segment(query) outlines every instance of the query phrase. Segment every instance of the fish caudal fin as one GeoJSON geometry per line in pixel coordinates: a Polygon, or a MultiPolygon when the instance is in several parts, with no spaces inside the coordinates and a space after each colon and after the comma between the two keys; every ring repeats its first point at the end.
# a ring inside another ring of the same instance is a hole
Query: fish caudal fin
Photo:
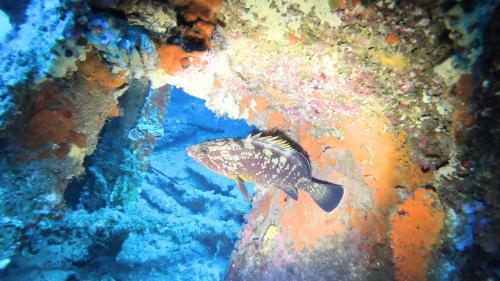
{"type": "Polygon", "coordinates": [[[341,201],[343,197],[344,191],[343,187],[340,185],[322,181],[316,180],[308,181],[301,185],[302,189],[309,193],[314,200],[324,211],[329,212],[333,210],[338,206],[341,201]]]}

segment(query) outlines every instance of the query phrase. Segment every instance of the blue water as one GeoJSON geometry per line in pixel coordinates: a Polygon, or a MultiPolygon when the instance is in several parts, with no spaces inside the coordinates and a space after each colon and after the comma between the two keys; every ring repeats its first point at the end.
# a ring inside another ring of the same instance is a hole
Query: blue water
{"type": "MultiPolygon", "coordinates": [[[[175,88],[171,93],[164,122],[164,137],[160,139],[150,158],[150,166],[145,175],[127,149],[128,124],[129,115],[109,120],[100,139],[96,152],[86,160],[86,173],[69,186],[66,193],[67,209],[64,217],[59,220],[45,219],[26,235],[27,246],[13,259],[8,272],[0,272],[0,278],[7,280],[193,280],[207,281],[224,279],[229,259],[244,223],[244,216],[250,209],[250,204],[245,201],[233,181],[210,171],[188,157],[184,148],[207,139],[227,137],[244,137],[254,129],[242,121],[217,116],[206,108],[203,100],[188,95],[175,88]],[[115,187],[123,186],[138,188],[137,196],[127,199],[126,192],[115,187]],[[134,200],[129,204],[115,204],[108,197],[119,196],[124,200],[134,200]],[[143,179],[139,186],[135,185],[136,179],[143,179]]],[[[122,106],[133,103],[137,91],[121,99],[122,106]]]]}
{"type": "MultiPolygon", "coordinates": [[[[158,210],[176,217],[175,221],[186,222],[177,225],[179,231],[191,237],[193,241],[187,241],[188,249],[174,253],[189,261],[189,267],[193,267],[193,263],[200,267],[197,274],[193,275],[196,270],[189,269],[185,270],[185,277],[176,276],[182,280],[196,279],[203,280],[214,280],[222,278],[228,264],[228,260],[233,249],[239,232],[244,222],[242,217],[249,209],[250,205],[244,201],[242,196],[232,180],[216,174],[208,170],[187,156],[185,149],[194,144],[211,139],[227,137],[244,137],[254,129],[241,120],[234,120],[224,117],[219,117],[205,107],[203,100],[188,95],[178,89],[174,89],[171,94],[164,125],[164,136],[157,146],[151,160],[151,166],[150,173],[142,187],[143,191],[148,202],[158,210]],[[197,221],[197,224],[188,223],[190,220],[197,221]]],[[[172,267],[179,269],[179,264],[172,267]]]]}

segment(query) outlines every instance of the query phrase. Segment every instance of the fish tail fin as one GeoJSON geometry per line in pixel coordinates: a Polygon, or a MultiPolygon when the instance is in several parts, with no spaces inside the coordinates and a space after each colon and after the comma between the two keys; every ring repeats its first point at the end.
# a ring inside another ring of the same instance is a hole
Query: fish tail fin
{"type": "Polygon", "coordinates": [[[329,212],[337,208],[343,198],[344,190],[342,186],[337,184],[327,182],[318,180],[313,180],[302,183],[302,189],[309,193],[314,200],[324,211],[329,212]]]}

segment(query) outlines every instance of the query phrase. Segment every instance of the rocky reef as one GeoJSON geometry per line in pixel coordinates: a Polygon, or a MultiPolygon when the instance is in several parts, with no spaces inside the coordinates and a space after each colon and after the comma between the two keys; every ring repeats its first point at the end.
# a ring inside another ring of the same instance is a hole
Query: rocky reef
{"type": "Polygon", "coordinates": [[[500,280],[498,251],[499,191],[495,178],[500,168],[499,118],[500,64],[498,56],[500,39],[499,2],[495,0],[477,1],[379,1],[137,0],[26,0],[0,3],[0,266],[1,280],[450,280],[500,280]],[[280,190],[256,185],[252,203],[245,202],[232,181],[207,170],[188,157],[184,148],[204,140],[225,137],[244,137],[253,130],[282,132],[308,153],[314,178],[344,185],[345,195],[340,207],[327,214],[302,190],[296,202],[280,190]]]}

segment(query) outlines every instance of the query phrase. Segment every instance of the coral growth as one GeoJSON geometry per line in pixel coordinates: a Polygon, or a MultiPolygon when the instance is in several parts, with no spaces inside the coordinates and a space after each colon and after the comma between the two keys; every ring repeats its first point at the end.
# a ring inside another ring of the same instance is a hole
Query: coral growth
{"type": "Polygon", "coordinates": [[[142,278],[152,278],[186,280],[220,280],[224,275],[229,257],[249,206],[244,201],[231,180],[215,176],[188,157],[184,152],[185,148],[204,139],[222,137],[227,135],[242,137],[252,129],[243,122],[217,117],[205,108],[202,100],[196,99],[176,90],[171,94],[167,120],[163,120],[165,101],[170,91],[148,89],[147,84],[133,82],[128,93],[119,99],[126,110],[144,102],[143,110],[134,118],[123,116],[112,119],[107,125],[96,154],[89,159],[86,178],[72,183],[66,193],[69,208],[63,218],[57,221],[45,220],[32,230],[27,238],[30,247],[23,250],[12,262],[22,268],[30,266],[29,270],[13,268],[5,280],[16,280],[36,275],[51,276],[53,268],[59,268],[58,276],[72,275],[98,281],[109,276],[126,280],[136,280],[142,278]],[[147,168],[149,162],[137,156],[149,150],[153,140],[141,138],[149,133],[156,136],[159,143],[147,158],[151,160],[151,168],[147,168]],[[200,117],[193,121],[194,114],[200,117]],[[124,142],[129,147],[121,147],[124,142]]]}
{"type": "Polygon", "coordinates": [[[14,19],[26,12],[26,22],[16,23],[15,32],[11,32],[0,45],[1,50],[0,55],[0,97],[1,108],[0,113],[0,130],[4,129],[13,117],[17,108],[14,102],[15,94],[10,87],[29,81],[40,82],[51,76],[61,77],[65,75],[67,70],[72,68],[73,61],[80,58],[82,54],[81,46],[76,46],[68,57],[58,55],[55,49],[59,46],[68,44],[74,46],[74,42],[65,38],[65,31],[70,30],[74,23],[75,13],[71,12],[72,7],[70,3],[56,0],[47,1],[41,0],[30,1],[28,7],[18,6],[22,9],[26,7],[26,11],[13,9],[8,11],[14,19]],[[59,68],[55,69],[55,64],[59,64],[59,68]]]}
{"type": "MultiPolygon", "coordinates": [[[[62,109],[60,110],[46,110],[40,111],[34,114],[27,123],[27,127],[24,133],[25,144],[28,148],[37,149],[50,143],[54,146],[64,150],[61,146],[68,140],[72,132],[74,124],[71,118],[71,112],[62,109]]],[[[69,148],[65,145],[66,149],[69,148]]]]}
{"type": "Polygon", "coordinates": [[[104,14],[98,14],[91,17],[87,23],[88,31],[85,35],[86,40],[96,48],[96,50],[100,51],[104,59],[113,67],[111,72],[124,76],[130,76],[139,79],[155,69],[157,57],[154,43],[152,41],[142,29],[135,26],[131,26],[125,21],[108,16],[104,14]]]}
{"type": "Polygon", "coordinates": [[[466,100],[474,89],[467,80],[480,53],[484,23],[488,21],[490,2],[481,5],[440,7],[436,5],[402,2],[358,3],[315,1],[270,2],[230,1],[221,9],[221,19],[228,25],[224,32],[227,47],[207,55],[207,63],[199,70],[189,69],[167,80],[206,100],[208,107],[221,114],[244,118],[261,129],[280,128],[297,140],[309,154],[316,177],[343,183],[347,190],[345,205],[329,217],[316,210],[306,199],[293,202],[280,193],[268,194],[256,202],[236,253],[233,257],[229,279],[292,279],[295,273],[301,279],[319,279],[317,272],[307,270],[311,265],[303,260],[315,260],[318,248],[330,249],[334,242],[350,238],[349,254],[339,255],[337,266],[321,268],[322,277],[338,275],[345,279],[386,279],[425,278],[434,268],[418,267],[406,257],[413,255],[418,264],[431,264],[439,255],[436,251],[448,243],[433,243],[442,240],[441,229],[453,232],[454,222],[447,220],[451,206],[464,204],[459,195],[448,202],[438,201],[443,207],[434,213],[428,210],[427,197],[419,195],[423,186],[429,194],[435,189],[439,198],[458,193],[447,188],[445,192],[437,188],[459,170],[475,170],[475,162],[465,159],[461,169],[454,153],[460,142],[454,130],[463,138],[474,123],[473,111],[466,100]],[[420,239],[422,233],[412,224],[401,218],[408,229],[392,223],[393,214],[403,206],[411,206],[409,221],[417,220],[431,212],[433,220],[442,222],[417,227],[432,230],[432,237],[420,239]],[[367,266],[358,271],[344,272],[341,268],[353,260],[360,260],[367,266]],[[412,230],[412,239],[398,241],[393,237],[412,230]],[[411,247],[420,241],[426,245],[420,251],[414,253],[411,247]],[[448,35],[457,42],[455,46],[444,40],[448,35]],[[467,33],[461,31],[473,25],[477,29],[467,33]],[[271,226],[275,235],[264,235],[271,226]],[[476,17],[480,12],[485,16],[482,21],[476,17]],[[414,194],[419,198],[415,201],[408,198],[414,194]],[[443,21],[432,20],[443,17],[443,21]]]}
{"type": "Polygon", "coordinates": [[[424,280],[430,267],[427,257],[430,255],[433,248],[437,247],[438,239],[439,235],[442,230],[444,221],[444,213],[442,207],[437,199],[435,192],[420,188],[398,208],[393,216],[392,222],[391,239],[392,239],[394,259],[396,264],[396,278],[399,280],[424,280]]]}
{"type": "Polygon", "coordinates": [[[111,73],[109,69],[99,60],[95,54],[90,54],[85,61],[79,64],[78,69],[81,75],[83,75],[90,85],[88,85],[92,88],[99,88],[108,91],[114,90],[124,84],[126,80],[123,76],[118,76],[111,73]]]}
{"type": "Polygon", "coordinates": [[[203,21],[208,23],[215,22],[216,18],[216,14],[220,11],[223,1],[221,0],[173,0],[172,3],[173,6],[181,9],[181,15],[186,22],[192,22],[203,21]]]}
{"type": "Polygon", "coordinates": [[[180,47],[175,45],[162,45],[158,50],[159,58],[159,62],[158,67],[163,70],[167,73],[171,75],[178,73],[187,68],[193,64],[200,64],[201,62],[198,52],[191,52],[189,53],[185,51],[180,47]]]}
{"type": "Polygon", "coordinates": [[[498,115],[500,25],[492,17],[500,12],[498,1],[340,1],[151,0],[28,0],[0,4],[0,154],[0,278],[8,280],[175,280],[459,280],[497,280],[498,276],[498,191],[495,176],[499,168],[498,115]],[[230,180],[217,177],[188,158],[184,147],[211,138],[226,136],[244,137],[251,129],[245,122],[263,130],[282,130],[308,153],[314,177],[343,184],[347,193],[337,210],[326,214],[303,192],[295,202],[279,190],[257,187],[251,212],[230,180]],[[203,100],[180,94],[170,87],[176,86],[203,100]]]}

